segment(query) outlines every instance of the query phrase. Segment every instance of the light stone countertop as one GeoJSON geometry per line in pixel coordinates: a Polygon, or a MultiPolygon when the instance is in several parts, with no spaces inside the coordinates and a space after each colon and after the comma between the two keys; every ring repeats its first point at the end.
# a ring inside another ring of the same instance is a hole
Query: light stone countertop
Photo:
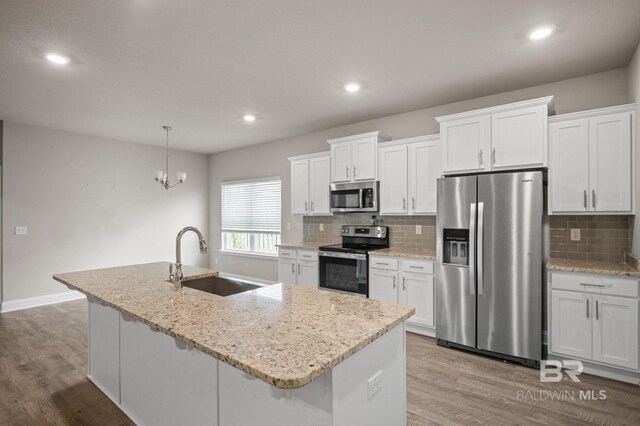
{"type": "Polygon", "coordinates": [[[372,251],[368,254],[375,256],[383,256],[402,257],[418,259],[427,260],[436,260],[436,251],[429,249],[409,249],[395,248],[391,248],[372,251]]]}
{"type": "MultiPolygon", "coordinates": [[[[302,387],[403,322],[415,313],[415,308],[347,295],[286,284],[277,284],[226,297],[222,297],[186,287],[178,291],[167,281],[170,262],[161,262],[87,271],[56,274],[54,279],[144,323],[272,385],[285,389],[302,387]]],[[[213,270],[183,266],[185,277],[217,275],[213,270]]]]}
{"type": "Polygon", "coordinates": [[[320,246],[335,244],[337,244],[340,242],[296,242],[294,243],[290,243],[286,244],[284,243],[276,245],[280,248],[291,249],[299,249],[318,250],[320,246]]]}
{"type": "Polygon", "coordinates": [[[561,271],[587,273],[605,274],[627,276],[640,277],[640,271],[637,270],[625,263],[615,263],[600,261],[574,260],[570,259],[549,259],[547,263],[547,270],[556,271],[561,271]]]}

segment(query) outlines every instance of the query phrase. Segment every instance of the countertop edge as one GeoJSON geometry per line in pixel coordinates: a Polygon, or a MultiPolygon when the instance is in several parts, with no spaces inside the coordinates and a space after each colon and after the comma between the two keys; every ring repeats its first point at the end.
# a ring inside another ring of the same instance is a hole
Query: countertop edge
{"type": "MultiPolygon", "coordinates": [[[[294,389],[302,387],[308,384],[366,346],[396,327],[415,314],[415,308],[412,307],[410,311],[395,320],[377,332],[367,337],[341,356],[335,358],[305,376],[284,379],[271,376],[267,373],[198,343],[184,336],[128,311],[88,292],[77,287],[61,278],[56,273],[52,278],[73,290],[78,291],[101,304],[110,307],[143,323],[155,330],[160,331],[185,343],[204,353],[256,377],[278,388],[285,389],[294,389]]],[[[189,275],[190,278],[204,275],[189,275]]]]}

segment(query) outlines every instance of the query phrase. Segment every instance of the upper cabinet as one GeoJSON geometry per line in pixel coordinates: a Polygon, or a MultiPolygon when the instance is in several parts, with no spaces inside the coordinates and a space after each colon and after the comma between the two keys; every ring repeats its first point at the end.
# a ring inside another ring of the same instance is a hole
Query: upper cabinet
{"type": "Polygon", "coordinates": [[[303,156],[290,157],[291,167],[291,214],[314,215],[326,215],[330,214],[330,192],[329,194],[331,165],[330,154],[327,152],[303,156]]]}
{"type": "Polygon", "coordinates": [[[550,173],[550,214],[573,213],[634,213],[633,180],[634,146],[632,139],[635,104],[556,116],[549,119],[550,173]]]}
{"type": "Polygon", "coordinates": [[[553,114],[553,96],[537,99],[435,118],[440,124],[442,172],[446,174],[457,173],[480,172],[539,167],[547,167],[547,120],[549,115],[553,114]]]}
{"type": "Polygon", "coordinates": [[[380,214],[387,214],[430,215],[436,213],[436,207],[437,180],[441,175],[441,159],[439,135],[431,135],[395,141],[381,144],[379,150],[380,188],[380,214]]]}
{"type": "Polygon", "coordinates": [[[368,133],[335,139],[326,141],[331,145],[331,182],[336,183],[353,182],[378,179],[378,143],[392,140],[389,136],[385,135],[378,131],[368,133]]]}

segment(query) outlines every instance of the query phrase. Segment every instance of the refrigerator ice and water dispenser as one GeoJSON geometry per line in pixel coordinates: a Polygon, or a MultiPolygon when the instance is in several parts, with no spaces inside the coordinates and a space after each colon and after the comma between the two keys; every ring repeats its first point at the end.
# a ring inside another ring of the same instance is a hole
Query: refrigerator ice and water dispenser
{"type": "Polygon", "coordinates": [[[458,266],[469,266],[469,229],[445,229],[443,231],[443,264],[458,266]]]}

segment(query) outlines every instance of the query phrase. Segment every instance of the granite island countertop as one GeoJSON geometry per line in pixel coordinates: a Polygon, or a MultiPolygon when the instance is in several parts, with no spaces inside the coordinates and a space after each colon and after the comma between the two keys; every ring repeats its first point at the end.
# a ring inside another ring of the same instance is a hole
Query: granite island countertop
{"type": "Polygon", "coordinates": [[[554,271],[560,271],[586,273],[590,273],[616,275],[636,277],[640,277],[640,271],[625,263],[616,263],[601,261],[578,260],[568,259],[549,259],[547,263],[547,270],[554,271]]]}
{"type": "MultiPolygon", "coordinates": [[[[226,297],[222,297],[186,287],[178,291],[168,281],[169,261],[96,270],[56,274],[54,279],[94,299],[216,358],[279,388],[288,389],[302,387],[403,322],[415,313],[415,308],[293,285],[277,284],[226,297]]],[[[185,279],[218,274],[214,271],[184,266],[185,279]]]]}

